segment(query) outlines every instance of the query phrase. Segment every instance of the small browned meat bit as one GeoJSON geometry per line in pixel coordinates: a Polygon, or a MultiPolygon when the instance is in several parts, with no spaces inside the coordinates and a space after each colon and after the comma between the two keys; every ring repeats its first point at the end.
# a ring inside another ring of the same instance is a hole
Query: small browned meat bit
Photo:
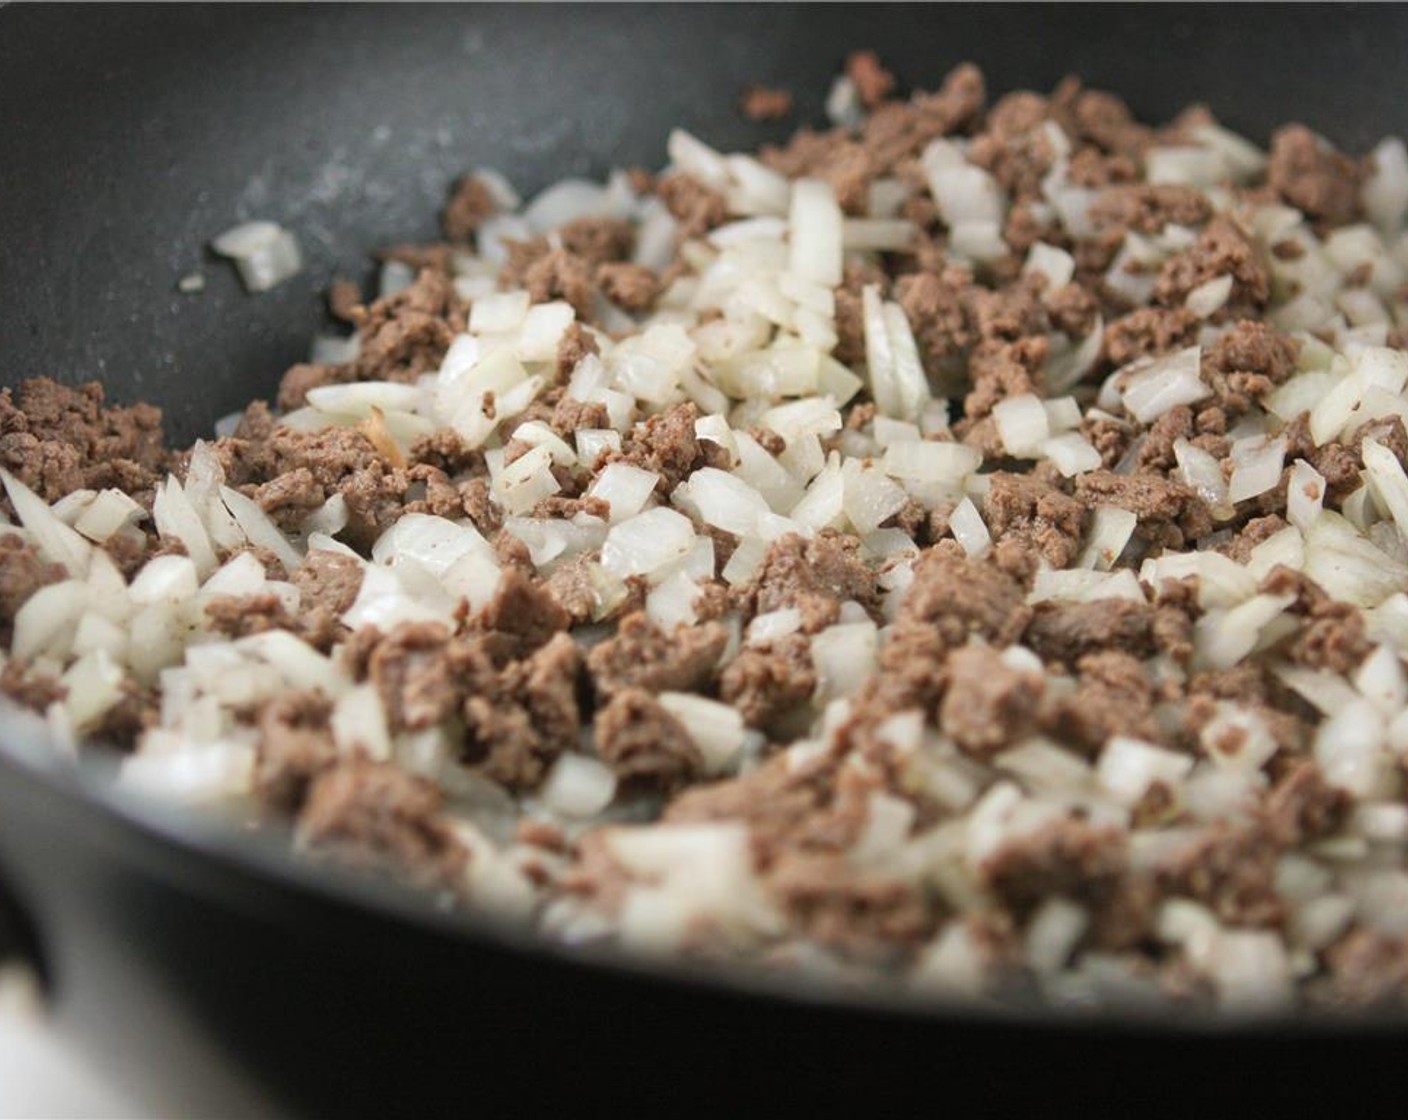
{"type": "Polygon", "coordinates": [[[922,894],[912,883],[880,873],[857,870],[842,856],[833,853],[787,852],[767,878],[767,890],[780,906],[789,925],[809,941],[857,958],[883,957],[887,950],[917,947],[936,925],[922,894]]]}
{"type": "Polygon", "coordinates": [[[765,613],[787,607],[796,608],[801,614],[803,628],[810,633],[836,622],[843,602],[856,602],[872,614],[879,609],[879,591],[874,573],[860,556],[859,542],[853,538],[833,533],[824,533],[809,540],[791,533],[774,542],[758,567],[746,593],[751,615],[765,613]]]}
{"type": "Polygon", "coordinates": [[[1073,818],[1054,821],[1025,836],[1008,841],[983,863],[982,874],[986,886],[1022,919],[1047,898],[1060,897],[1095,900],[1111,893],[1127,869],[1126,839],[1116,829],[1098,828],[1073,818]]]}
{"type": "Polygon", "coordinates": [[[1073,693],[1047,693],[1040,715],[1042,725],[1051,733],[1067,738],[1078,752],[1096,753],[1115,735],[1125,735],[1156,743],[1165,738],[1154,716],[1154,691],[1143,663],[1131,654],[1115,650],[1103,650],[1083,656],[1074,666],[1078,681],[1073,693]]]}
{"type": "Polygon", "coordinates": [[[578,317],[585,320],[591,317],[594,292],[589,264],[585,259],[564,249],[550,251],[528,267],[524,276],[524,284],[533,303],[542,303],[561,299],[570,304],[578,317]]]}
{"type": "Polygon", "coordinates": [[[651,691],[702,691],[715,676],[729,637],[727,628],[718,623],[679,627],[672,633],[659,628],[641,611],[622,618],[615,636],[591,649],[587,662],[598,692],[608,697],[625,688],[638,687],[651,691]]]}
{"type": "Polygon", "coordinates": [[[1348,816],[1350,797],[1345,791],[1329,784],[1316,764],[1309,760],[1294,765],[1268,795],[1266,802],[1267,825],[1273,837],[1280,844],[1294,846],[1309,840],[1323,839],[1339,831],[1348,816]]]}
{"type": "Polygon", "coordinates": [[[791,115],[793,108],[793,96],[788,90],[753,83],[745,89],[740,102],[740,110],[747,119],[754,121],[772,121],[781,120],[791,115]]]}
{"type": "Polygon", "coordinates": [[[273,809],[289,812],[297,811],[303,803],[312,780],[336,760],[338,753],[329,725],[332,705],[320,692],[286,693],[266,702],[259,712],[257,723],[260,736],[255,771],[255,789],[273,809]]]}
{"type": "Polygon", "coordinates": [[[298,821],[297,836],[299,844],[316,857],[357,869],[400,875],[421,886],[460,891],[470,855],[441,816],[442,796],[436,784],[412,775],[392,764],[351,758],[315,776],[298,821]]]}
{"type": "Polygon", "coordinates": [[[1162,883],[1170,893],[1189,897],[1205,904],[1223,921],[1236,926],[1275,925],[1284,917],[1284,905],[1275,890],[1276,861],[1280,849],[1266,829],[1253,826],[1236,828],[1217,822],[1186,850],[1177,854],[1161,872],[1162,883]]]}
{"type": "Polygon", "coordinates": [[[357,319],[357,309],[364,306],[360,285],[351,280],[336,280],[329,286],[327,300],[330,313],[336,318],[347,323],[355,323],[357,319]]]}
{"type": "Polygon", "coordinates": [[[881,65],[878,55],[872,50],[860,50],[852,53],[846,58],[845,73],[855,85],[862,104],[870,110],[882,103],[893,92],[896,83],[893,75],[881,65]]]}
{"type": "Polygon", "coordinates": [[[657,193],[680,224],[680,235],[687,237],[697,237],[724,222],[727,212],[724,196],[685,173],[675,173],[664,178],[657,184],[657,193]]]}
{"type": "Polygon", "coordinates": [[[1046,561],[1056,568],[1068,567],[1079,553],[1089,514],[1085,507],[1062,491],[1031,476],[1006,472],[995,472],[990,475],[990,487],[983,504],[983,513],[991,534],[997,539],[1012,536],[1021,543],[1039,552],[1046,561]]]}
{"type": "Polygon", "coordinates": [[[1073,665],[1084,655],[1105,650],[1121,650],[1139,657],[1149,657],[1154,651],[1153,632],[1154,610],[1145,603],[1121,598],[1084,602],[1044,601],[1035,605],[1031,622],[1024,636],[1026,643],[1045,659],[1073,665]]]}
{"type": "Polygon", "coordinates": [[[639,688],[628,688],[619,692],[597,713],[594,723],[597,752],[624,783],[670,789],[686,784],[703,773],[703,757],[683,724],[659,703],[651,693],[639,688]]]}
{"type": "Polygon", "coordinates": [[[402,623],[373,645],[365,670],[378,691],[393,730],[417,730],[440,724],[456,712],[466,693],[492,677],[492,668],[485,653],[477,646],[455,639],[441,623],[402,623]]]}
{"type": "Polygon", "coordinates": [[[1150,475],[1120,475],[1101,469],[1078,477],[1075,496],[1093,509],[1103,506],[1112,506],[1135,513],[1139,519],[1134,533],[1154,547],[1179,548],[1211,531],[1211,517],[1205,504],[1193,490],[1182,483],[1150,475]]]}
{"type": "Polygon", "coordinates": [[[1172,184],[1156,185],[1139,184],[1112,187],[1102,192],[1091,207],[1090,217],[1097,226],[1110,226],[1123,230],[1131,229],[1144,234],[1156,234],[1169,224],[1192,227],[1201,226],[1213,215],[1212,206],[1204,193],[1192,187],[1172,184]]]}
{"type": "Polygon", "coordinates": [[[1189,293],[1205,283],[1229,275],[1234,279],[1231,292],[1224,307],[1218,314],[1223,317],[1258,313],[1264,309],[1270,294],[1270,275],[1259,251],[1247,234],[1229,217],[1218,215],[1209,223],[1191,249],[1170,258],[1161,269],[1154,291],[1155,300],[1166,306],[1182,307],[1189,293]]]}
{"type": "Polygon", "coordinates": [[[462,713],[466,726],[466,759],[487,776],[513,789],[529,789],[539,785],[553,759],[577,745],[582,724],[578,697],[581,656],[571,638],[561,633],[525,660],[512,663],[498,676],[466,699],[462,713]]]}
{"type": "Polygon", "coordinates": [[[1196,341],[1200,324],[1196,316],[1184,308],[1141,308],[1112,322],[1106,330],[1103,341],[1105,357],[1112,366],[1119,367],[1143,357],[1156,357],[1184,348],[1196,341]]]}
{"type": "Polygon", "coordinates": [[[720,678],[720,697],[737,708],[749,726],[766,730],[804,707],[815,693],[818,682],[811,660],[807,641],[800,635],[790,635],[771,642],[742,649],[725,667],[720,678]]]}
{"type": "Polygon", "coordinates": [[[1361,170],[1355,162],[1336,152],[1304,125],[1291,124],[1273,133],[1267,177],[1268,184],[1283,201],[1329,227],[1347,224],[1359,214],[1361,170]]]}
{"type": "Polygon", "coordinates": [[[441,228],[444,235],[451,242],[467,243],[471,241],[481,224],[498,210],[493,194],[482,179],[474,175],[467,175],[456,181],[449,198],[441,214],[441,228]]]}
{"type": "Polygon", "coordinates": [[[655,302],[660,292],[659,278],[648,268],[642,265],[625,262],[606,262],[599,266],[596,275],[597,283],[605,295],[619,306],[630,312],[643,312],[649,310],[655,302]]]}
{"type": "Polygon", "coordinates": [[[939,726],[966,754],[985,759],[1009,744],[1033,722],[1043,689],[1041,674],[1010,667],[997,652],[984,645],[974,645],[955,651],[947,663],[948,685],[939,714],[939,726]]]}
{"type": "Polygon", "coordinates": [[[0,389],[0,465],[50,503],[78,489],[118,488],[140,497],[149,495],[166,465],[167,453],[163,445],[161,410],[151,405],[105,406],[103,386],[93,381],[71,389],[46,378],[22,381],[16,389],[0,389]]]}

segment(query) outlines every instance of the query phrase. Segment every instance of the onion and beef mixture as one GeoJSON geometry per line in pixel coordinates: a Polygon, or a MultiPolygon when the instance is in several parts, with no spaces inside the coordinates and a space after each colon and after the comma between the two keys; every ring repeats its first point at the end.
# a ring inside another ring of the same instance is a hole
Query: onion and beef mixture
{"type": "MultiPolygon", "coordinates": [[[[683,130],[670,135],[665,170],[618,169],[605,184],[566,179],[523,204],[502,174],[479,170],[455,184],[438,242],[385,249],[379,297],[338,282],[329,303],[355,331],[337,356],[288,369],[272,405],[258,400],[187,451],[167,448],[156,407],[105,403],[102,387],[31,380],[0,396],[0,453],[9,519],[0,538],[1,688],[44,718],[65,748],[120,751],[122,783],[291,827],[307,857],[391,875],[572,944],[602,943],[978,998],[1033,992],[1065,1006],[1164,1003],[1227,1008],[1363,1007],[1408,997],[1408,432],[1408,154],[1397,139],[1352,158],[1300,123],[1277,129],[1264,152],[1196,105],[1159,128],[1076,80],[990,100],[972,65],[906,97],[874,54],[858,52],[830,91],[830,125],[751,154],[723,154],[683,130]]],[[[759,120],[790,113],[790,93],[755,87],[740,106],[759,120]]]]}

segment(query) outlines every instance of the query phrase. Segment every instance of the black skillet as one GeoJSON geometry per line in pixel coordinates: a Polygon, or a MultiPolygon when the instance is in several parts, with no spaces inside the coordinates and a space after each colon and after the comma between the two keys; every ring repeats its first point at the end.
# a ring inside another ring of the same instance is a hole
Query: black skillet
{"type": "MultiPolygon", "coordinates": [[[[1263,142],[1276,122],[1299,119],[1359,152],[1387,133],[1408,133],[1408,12],[1396,7],[426,7],[9,7],[0,8],[0,371],[6,384],[44,373],[70,382],[101,377],[112,398],[162,404],[173,440],[188,441],[252,397],[269,394],[283,368],[302,357],[329,278],[364,268],[369,247],[429,236],[447,182],[467,166],[497,166],[528,192],[566,174],[661,163],[667,129],[680,123],[722,148],[747,148],[782,131],[741,121],[735,96],[751,80],[790,87],[811,120],[845,51],[871,45],[910,83],[931,85],[962,58],[981,63],[994,90],[1049,88],[1069,70],[1124,94],[1142,119],[1165,120],[1191,99],[1207,101],[1223,121],[1263,142]],[[251,298],[203,247],[213,235],[244,217],[271,217],[299,232],[308,269],[276,291],[251,298]],[[200,295],[179,294],[176,280],[198,268],[208,280],[200,295]]],[[[1193,1115],[1397,1111],[1408,1031],[1382,1019],[1348,1026],[1287,1020],[1218,1028],[1125,1015],[1095,1020],[956,1012],[883,997],[800,991],[551,951],[372,888],[320,878],[229,829],[114,799],[96,771],[57,768],[22,725],[6,720],[0,755],[0,917],[45,972],[61,1024],[99,1060],[131,1077],[170,1112],[197,1115],[515,1113],[622,1103],[644,1111],[914,1104],[936,1113],[1011,1115],[1059,1106],[1193,1115]]]]}

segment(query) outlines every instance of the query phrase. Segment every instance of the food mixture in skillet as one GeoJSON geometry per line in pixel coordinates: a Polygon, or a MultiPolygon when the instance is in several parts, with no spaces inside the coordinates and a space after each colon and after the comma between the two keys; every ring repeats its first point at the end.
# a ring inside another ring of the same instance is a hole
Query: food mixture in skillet
{"type": "MultiPolygon", "coordinates": [[[[93,739],[121,752],[124,784],[291,825],[308,858],[393,874],[467,907],[492,908],[573,945],[600,942],[986,999],[1026,991],[1063,1005],[1362,1006],[1408,997],[1408,431],[1408,153],[1397,139],[1351,158],[1299,123],[1276,130],[1265,153],[1194,106],[1161,128],[1138,123],[1119,99],[1068,79],[1051,93],[987,97],[979,71],[959,66],[935,92],[905,96],[877,58],[860,53],[827,99],[833,125],[751,154],[722,154],[683,130],[670,136],[666,170],[621,169],[604,186],[569,179],[522,205],[502,175],[478,171],[455,185],[438,243],[387,249],[378,299],[339,282],[329,302],[355,332],[340,361],[295,365],[277,391],[186,451],[166,448],[156,407],[105,403],[102,388],[32,380],[0,396],[0,456],[11,523],[0,537],[1,688],[45,717],[61,745],[93,739]]],[[[752,87],[739,110],[768,121],[791,112],[789,91],[752,87]]]]}

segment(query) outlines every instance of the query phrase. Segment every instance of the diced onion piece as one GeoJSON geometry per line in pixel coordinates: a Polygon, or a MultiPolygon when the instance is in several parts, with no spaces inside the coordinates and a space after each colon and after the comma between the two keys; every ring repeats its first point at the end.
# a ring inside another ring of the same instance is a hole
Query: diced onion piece
{"type": "Polygon", "coordinates": [[[559,756],[550,769],[540,791],[542,803],[553,811],[569,817],[590,818],[602,812],[614,799],[617,786],[616,775],[601,761],[582,754],[566,753],[559,756]]]}
{"type": "Polygon", "coordinates": [[[178,750],[155,753],[139,753],[125,757],[121,763],[120,780],[123,786],[150,797],[191,803],[214,802],[247,794],[254,785],[255,749],[248,744],[228,741],[184,745],[178,750]]]}
{"type": "Polygon", "coordinates": [[[789,222],[790,230],[790,270],[800,276],[832,288],[841,283],[844,227],[843,216],[830,184],[814,179],[799,179],[793,183],[789,222]]]}
{"type": "Polygon", "coordinates": [[[667,151],[671,161],[676,168],[693,176],[704,184],[717,190],[727,187],[730,179],[729,166],[724,156],[685,130],[677,128],[670,132],[667,142],[667,151]]]}
{"type": "Polygon", "coordinates": [[[1050,433],[1048,416],[1042,400],[1033,394],[1022,394],[1003,399],[993,407],[992,414],[1001,440],[1006,451],[1012,456],[1034,458],[1042,444],[1048,439],[1050,433]]]}
{"type": "Polygon", "coordinates": [[[547,447],[539,446],[529,450],[504,468],[493,486],[505,509],[516,516],[527,513],[540,501],[559,492],[561,486],[552,472],[552,455],[547,447]]]}
{"type": "Polygon", "coordinates": [[[881,465],[885,472],[893,477],[924,483],[958,483],[980,466],[982,457],[980,452],[963,444],[925,440],[915,441],[903,440],[892,443],[886,448],[881,465]]]}
{"type": "Polygon", "coordinates": [[[319,386],[308,390],[306,397],[308,404],[329,415],[350,418],[366,417],[374,407],[383,410],[414,411],[420,404],[423,393],[417,386],[385,381],[363,381],[350,383],[319,386]]]}
{"type": "Polygon", "coordinates": [[[75,521],[73,527],[81,535],[94,542],[103,543],[126,526],[135,524],[147,516],[146,509],[121,490],[109,488],[101,491],[75,521]]]}
{"type": "Polygon", "coordinates": [[[1068,431],[1045,440],[1038,447],[1038,452],[1048,458],[1064,477],[1073,477],[1079,474],[1098,469],[1103,461],[1098,450],[1079,432],[1068,431]]]}
{"type": "Polygon", "coordinates": [[[1394,231],[1401,227],[1408,208],[1408,150],[1401,139],[1394,137],[1385,139],[1371,153],[1372,171],[1362,187],[1361,194],[1365,211],[1377,227],[1386,233],[1394,231]]]}
{"type": "Polygon", "coordinates": [[[612,351],[608,360],[608,366],[618,387],[640,399],[658,404],[667,402],[676,389],[685,370],[691,366],[695,355],[695,345],[683,329],[674,325],[656,325],[619,343],[612,351]]]}
{"type": "Polygon", "coordinates": [[[1209,318],[1221,309],[1226,303],[1231,293],[1234,278],[1228,273],[1202,283],[1190,291],[1185,299],[1185,307],[1194,314],[1203,319],[1209,318]]]}
{"type": "Polygon", "coordinates": [[[1074,276],[1075,268],[1075,261],[1071,254],[1059,248],[1037,241],[1031,247],[1023,266],[1023,275],[1030,275],[1039,273],[1045,277],[1049,288],[1059,288],[1069,283],[1074,276]]]}
{"type": "Polygon", "coordinates": [[[622,445],[620,433],[610,429],[579,429],[573,433],[578,461],[586,467],[593,467],[603,454],[613,451],[620,452],[622,445]]]}
{"type": "Polygon", "coordinates": [[[954,509],[949,517],[949,526],[955,538],[970,557],[977,558],[985,555],[992,545],[991,535],[981,515],[971,500],[965,496],[954,509]]]}
{"type": "Polygon", "coordinates": [[[1368,437],[1362,441],[1362,457],[1371,488],[1388,510],[1398,529],[1401,538],[1408,542],[1408,476],[1394,453],[1374,439],[1368,437]]]}
{"type": "MultiPolygon", "coordinates": [[[[1048,393],[1055,394],[1065,392],[1075,386],[1092,370],[1100,355],[1104,335],[1103,319],[1097,318],[1092,329],[1081,342],[1058,353],[1053,349],[1046,366],[1045,377],[1048,393]]],[[[1064,340],[1065,335],[1056,335],[1057,339],[1064,340]]]]}
{"type": "Polygon", "coordinates": [[[403,515],[377,539],[372,549],[372,558],[375,563],[392,566],[405,559],[410,559],[438,578],[443,576],[466,555],[477,552],[489,553],[489,546],[482,536],[471,526],[428,514],[411,513],[403,515]]]}
{"type": "Polygon", "coordinates": [[[843,246],[848,251],[870,251],[899,252],[907,248],[914,239],[917,231],[914,223],[906,219],[890,218],[875,218],[859,219],[849,218],[844,221],[843,234],[843,246]]]}
{"type": "Polygon", "coordinates": [[[695,534],[693,526],[687,517],[667,507],[656,507],[612,527],[602,548],[601,563],[606,570],[622,578],[632,575],[648,575],[683,557],[693,545],[695,534]]]}
{"type": "Polygon", "coordinates": [[[843,464],[843,506],[846,516],[858,534],[864,536],[878,529],[881,525],[903,509],[909,499],[905,491],[878,469],[864,465],[857,459],[847,459],[843,464]]]}
{"type": "Polygon", "coordinates": [[[560,300],[532,305],[528,310],[520,326],[516,352],[523,362],[546,362],[554,360],[563,336],[575,318],[575,312],[570,304],[560,300]]]}
{"type": "Polygon", "coordinates": [[[274,554],[289,574],[295,572],[302,562],[302,555],[256,502],[235,490],[221,486],[220,497],[252,545],[267,549],[274,554]]]}
{"type": "Polygon", "coordinates": [[[612,206],[606,190],[598,184],[579,178],[566,178],[543,189],[524,209],[522,216],[531,230],[536,233],[547,233],[573,220],[591,217],[610,217],[612,206]]]}
{"type": "MultiPolygon", "coordinates": [[[[205,525],[174,476],[169,476],[164,485],[157,484],[153,507],[153,519],[160,536],[180,540],[202,575],[213,571],[217,563],[215,552],[205,525]]],[[[247,532],[241,524],[241,532],[247,532]]]]}
{"type": "Polygon", "coordinates": [[[1218,152],[1203,147],[1185,146],[1155,147],[1150,148],[1145,158],[1147,181],[1153,184],[1183,184],[1203,188],[1214,187],[1225,174],[1225,164],[1218,152]]]}
{"type": "Polygon", "coordinates": [[[1162,358],[1141,361],[1127,367],[1115,376],[1122,380],[1121,397],[1126,408],[1142,423],[1148,424],[1176,406],[1194,403],[1212,394],[1200,377],[1201,347],[1192,346],[1162,358]]]}
{"type": "Polygon", "coordinates": [[[815,476],[803,496],[790,512],[790,517],[808,528],[816,531],[837,525],[843,516],[845,491],[839,456],[833,453],[823,470],[815,476]]]}
{"type": "Polygon", "coordinates": [[[700,518],[708,525],[742,536],[753,533],[760,517],[772,511],[764,495],[738,475],[707,467],[694,472],[676,492],[675,500],[688,502],[697,510],[700,518]]]}
{"type": "Polygon", "coordinates": [[[1096,770],[1099,785],[1120,803],[1131,807],[1138,803],[1156,782],[1176,789],[1192,770],[1194,761],[1191,756],[1160,748],[1140,740],[1124,736],[1115,736],[1109,740],[1101,754],[1096,770]]]}
{"type": "Polygon", "coordinates": [[[645,507],[660,480],[660,475],[617,460],[607,465],[596,478],[588,491],[589,496],[599,498],[610,504],[610,521],[616,523],[635,516],[645,507]]]}
{"type": "Polygon", "coordinates": [[[823,703],[854,692],[875,669],[878,641],[878,633],[874,622],[867,620],[862,622],[836,624],[821,631],[812,638],[809,651],[817,677],[816,699],[823,703]]]}
{"type": "Polygon", "coordinates": [[[703,757],[706,773],[719,776],[729,771],[734,765],[746,739],[746,730],[741,713],[733,706],[692,694],[666,691],[659,694],[658,699],[661,705],[684,725],[703,757]]]}
{"type": "Polygon", "coordinates": [[[1227,611],[1211,611],[1198,620],[1195,630],[1195,647],[1202,662],[1216,669],[1226,669],[1235,665],[1255,649],[1265,626],[1278,617],[1294,600],[1294,596],[1260,594],[1227,611]]]}
{"type": "Polygon", "coordinates": [[[535,420],[519,424],[513,431],[512,438],[531,447],[547,447],[556,466],[574,466],[577,461],[576,452],[545,421],[535,420]]]}
{"type": "Polygon", "coordinates": [[[1092,568],[1099,571],[1108,571],[1113,568],[1131,538],[1139,520],[1135,513],[1114,507],[1102,506],[1094,510],[1090,533],[1078,563],[1081,568],[1092,568]]]}
{"type": "Polygon", "coordinates": [[[250,221],[231,228],[215,238],[211,244],[215,252],[234,261],[245,288],[252,293],[268,290],[297,274],[303,267],[301,252],[297,241],[289,231],[272,221],[250,221]]]}
{"type": "Polygon", "coordinates": [[[967,222],[981,221],[1000,225],[1005,215],[1004,196],[996,181],[984,169],[968,164],[951,140],[939,139],[930,143],[921,154],[921,164],[928,180],[931,192],[943,221],[951,227],[967,222]]]}
{"type": "Polygon", "coordinates": [[[1186,484],[1194,489],[1215,515],[1224,519],[1233,515],[1233,511],[1229,502],[1227,481],[1223,474],[1219,461],[1206,451],[1181,437],[1174,442],[1173,448],[1179,474],[1186,484]]]}
{"type": "Polygon", "coordinates": [[[0,478],[20,520],[32,536],[41,554],[64,567],[72,577],[80,578],[88,573],[92,547],[81,535],[55,515],[46,502],[6,470],[0,469],[0,478]]]}
{"type": "Polygon", "coordinates": [[[392,754],[392,744],[385,709],[375,684],[369,681],[348,690],[337,698],[330,719],[330,725],[334,740],[341,752],[348,753],[360,750],[377,760],[388,760],[392,754]]]}
{"type": "Polygon", "coordinates": [[[473,302],[470,312],[468,327],[470,331],[477,334],[490,333],[505,333],[516,330],[522,325],[529,311],[530,299],[528,291],[497,292],[483,296],[473,302]]]}
{"type": "Polygon", "coordinates": [[[1275,488],[1281,479],[1287,442],[1285,438],[1252,437],[1235,442],[1232,448],[1233,470],[1228,482],[1227,499],[1233,504],[1252,498],[1275,488]]]}

